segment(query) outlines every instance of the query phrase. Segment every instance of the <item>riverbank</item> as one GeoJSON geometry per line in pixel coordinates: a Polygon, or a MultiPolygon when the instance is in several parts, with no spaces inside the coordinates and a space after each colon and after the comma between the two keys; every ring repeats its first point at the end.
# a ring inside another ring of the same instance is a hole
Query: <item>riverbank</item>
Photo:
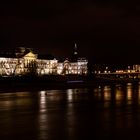
{"type": "Polygon", "coordinates": [[[122,84],[132,83],[136,84],[139,83],[140,79],[132,79],[128,78],[123,79],[119,78],[113,79],[102,78],[98,78],[92,75],[92,76],[87,75],[89,76],[69,75],[66,76],[62,75],[49,75],[45,76],[40,76],[42,77],[34,76],[30,76],[6,77],[0,77],[0,92],[26,91],[35,91],[39,90],[56,89],[81,88],[91,88],[95,87],[99,85],[102,85],[119,84],[117,83],[122,84]]]}
{"type": "Polygon", "coordinates": [[[8,92],[15,91],[36,90],[54,89],[74,88],[77,87],[83,87],[87,85],[88,80],[87,76],[69,75],[65,76],[61,75],[48,75],[44,76],[24,76],[6,77],[0,77],[0,92],[4,92],[4,91],[8,92]]]}

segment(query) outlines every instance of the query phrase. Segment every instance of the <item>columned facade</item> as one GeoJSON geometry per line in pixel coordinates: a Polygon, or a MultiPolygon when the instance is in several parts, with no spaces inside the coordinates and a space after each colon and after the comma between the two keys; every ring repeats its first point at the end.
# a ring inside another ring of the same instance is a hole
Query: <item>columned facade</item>
{"type": "Polygon", "coordinates": [[[31,51],[28,51],[30,52],[21,55],[21,57],[18,53],[18,57],[12,58],[0,57],[0,76],[6,76],[21,75],[32,74],[43,75],[47,75],[51,74],[56,75],[76,74],[80,75],[85,74],[87,74],[87,63],[88,63],[87,59],[83,58],[79,58],[76,62],[71,62],[67,59],[63,62],[58,62],[58,60],[56,59],[49,60],[47,59],[38,59],[37,54],[35,54],[31,51]]]}

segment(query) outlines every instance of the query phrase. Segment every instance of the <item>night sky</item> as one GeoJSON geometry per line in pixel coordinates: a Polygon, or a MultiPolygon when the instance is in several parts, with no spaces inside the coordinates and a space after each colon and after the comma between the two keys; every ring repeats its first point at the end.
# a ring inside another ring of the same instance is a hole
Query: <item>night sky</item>
{"type": "Polygon", "coordinates": [[[79,55],[89,58],[93,63],[140,63],[140,4],[135,1],[128,1],[116,0],[112,1],[96,0],[94,2],[89,0],[48,0],[40,0],[36,1],[30,0],[19,0],[19,2],[13,1],[9,2],[5,0],[5,1],[0,3],[0,51],[6,50],[10,51],[16,47],[24,46],[33,48],[39,53],[48,54],[52,54],[57,57],[70,57],[73,51],[74,43],[77,43],[79,55]]]}

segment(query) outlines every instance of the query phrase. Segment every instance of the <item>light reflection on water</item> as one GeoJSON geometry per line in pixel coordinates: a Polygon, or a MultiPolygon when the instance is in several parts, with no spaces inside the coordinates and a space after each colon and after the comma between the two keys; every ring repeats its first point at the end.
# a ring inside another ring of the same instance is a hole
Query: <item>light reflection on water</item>
{"type": "Polygon", "coordinates": [[[127,104],[132,104],[132,93],[133,95],[132,90],[132,86],[133,85],[129,84],[127,86],[127,104]]]}
{"type": "Polygon", "coordinates": [[[73,89],[68,89],[67,92],[67,97],[70,102],[73,98],[73,89]]]}
{"type": "Polygon", "coordinates": [[[44,130],[47,130],[47,114],[48,114],[47,110],[46,99],[47,91],[40,91],[39,94],[40,98],[39,103],[39,119],[38,120],[39,124],[38,122],[39,130],[39,138],[42,139],[46,139],[47,137],[46,131],[44,130]]]}
{"type": "Polygon", "coordinates": [[[130,84],[123,85],[119,84],[115,85],[101,85],[88,89],[77,89],[51,90],[31,92],[0,93],[0,135],[2,139],[7,139],[11,138],[16,139],[17,136],[21,136],[23,140],[24,139],[37,139],[41,140],[56,139],[79,139],[92,138],[96,139],[97,135],[99,140],[99,138],[111,139],[115,138],[120,139],[124,137],[128,139],[134,137],[138,135],[138,130],[140,127],[140,85],[130,84]]]}

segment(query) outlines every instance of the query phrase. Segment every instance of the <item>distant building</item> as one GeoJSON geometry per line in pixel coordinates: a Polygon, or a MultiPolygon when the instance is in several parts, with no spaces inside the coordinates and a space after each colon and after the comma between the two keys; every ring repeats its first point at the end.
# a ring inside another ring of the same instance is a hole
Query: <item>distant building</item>
{"type": "Polygon", "coordinates": [[[135,72],[140,72],[140,65],[139,64],[135,64],[134,66],[133,64],[133,70],[137,71],[135,72]]]}
{"type": "Polygon", "coordinates": [[[5,55],[4,54],[0,56],[0,75],[3,76],[22,75],[30,73],[31,74],[43,75],[52,74],[87,74],[87,65],[88,61],[84,58],[78,58],[77,61],[73,62],[72,62],[67,59],[63,62],[58,62],[58,60],[54,58],[51,57],[51,59],[44,56],[43,58],[40,58],[38,54],[34,53],[32,49],[20,47],[16,49],[15,53],[11,54],[5,55]]]}
{"type": "Polygon", "coordinates": [[[83,75],[84,73],[84,75],[88,73],[88,69],[87,66],[88,62],[86,58],[80,58],[76,61],[74,62],[70,62],[67,58],[64,62],[63,65],[61,64],[62,67],[60,68],[62,69],[61,72],[63,74],[74,74],[83,75]]]}
{"type": "Polygon", "coordinates": [[[59,66],[59,72],[60,70],[62,74],[74,74],[83,75],[88,73],[88,60],[86,58],[80,57],[79,57],[77,44],[75,42],[74,46],[73,53],[70,59],[67,58],[63,63],[63,66],[62,63],[58,65],[61,65],[61,71],[60,68],[59,66]]]}

